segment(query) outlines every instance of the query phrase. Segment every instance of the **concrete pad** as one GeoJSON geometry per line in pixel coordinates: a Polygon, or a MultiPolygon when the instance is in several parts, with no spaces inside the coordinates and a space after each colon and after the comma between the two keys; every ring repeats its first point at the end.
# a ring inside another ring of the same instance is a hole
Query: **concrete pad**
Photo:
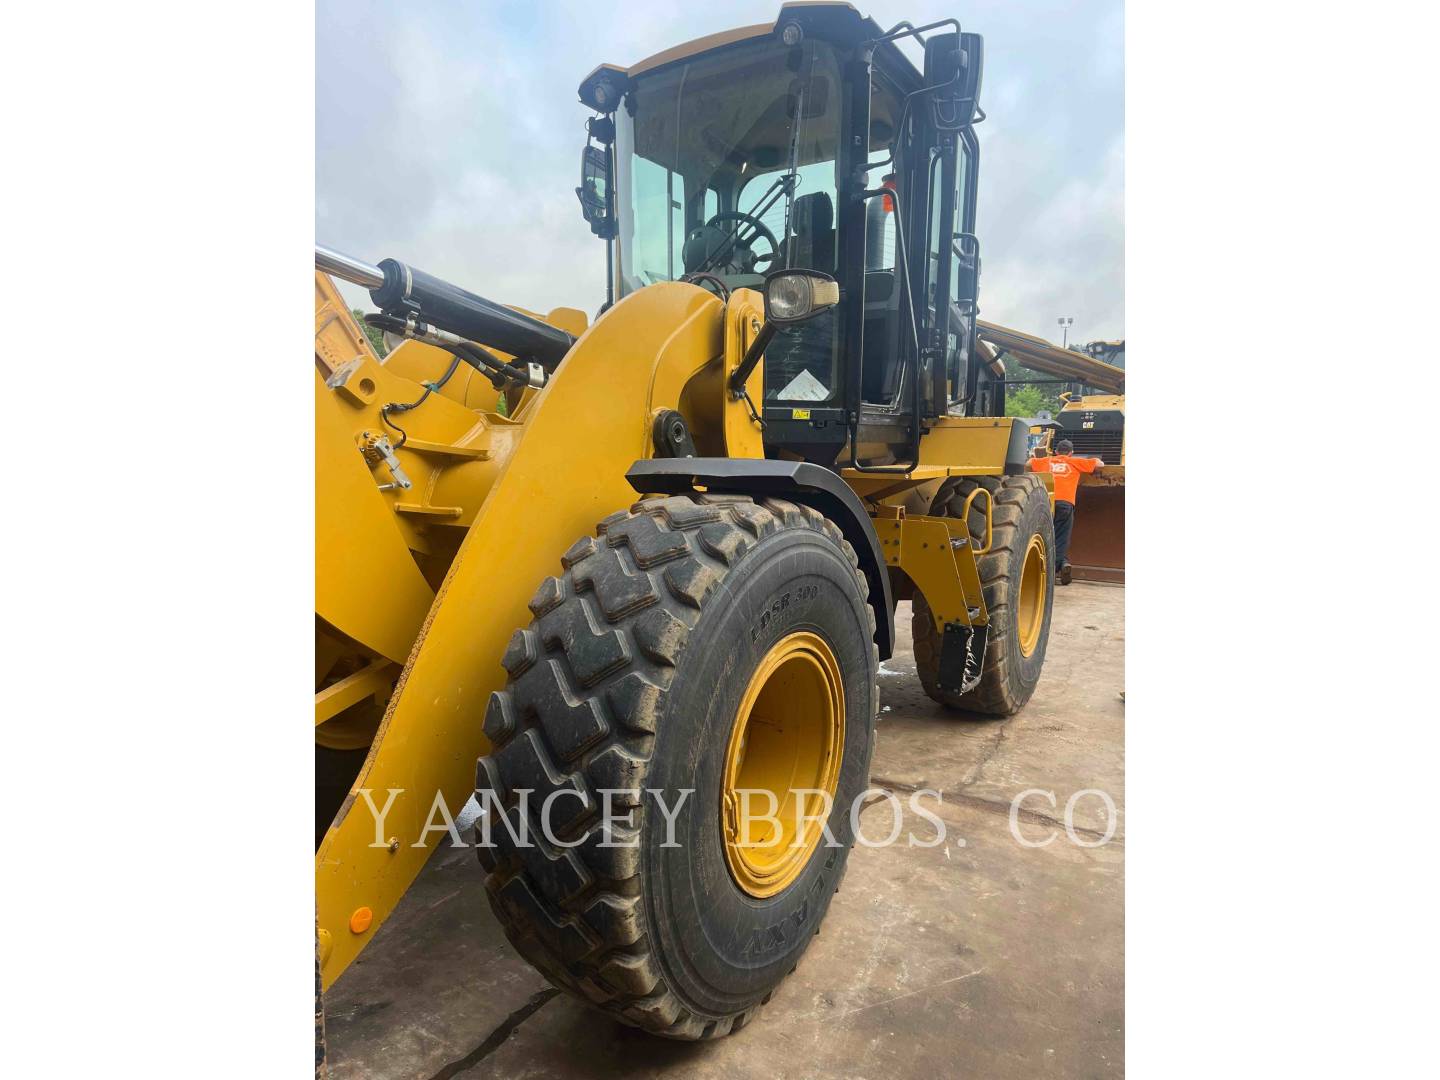
{"type": "MultiPolygon", "coordinates": [[[[946,837],[939,846],[858,847],[819,937],[767,1007],[741,1032],[716,1042],[688,1044],[656,1039],[619,1024],[554,990],[512,951],[488,909],[474,852],[440,850],[375,941],[326,996],[332,1077],[464,1076],[929,1077],[1119,1076],[1123,1073],[1123,826],[1093,794],[1074,805],[1074,838],[1063,829],[1064,806],[1075,791],[1099,789],[1123,812],[1123,587],[1077,583],[1058,590],[1044,677],[1027,709],[1006,721],[962,717],[929,702],[914,679],[907,604],[896,614],[901,646],[881,677],[882,709],[873,776],[904,805],[917,788],[942,792],[920,803],[943,821],[946,837]],[[1047,846],[1025,847],[1011,834],[1010,801],[1029,787],[1055,793],[1054,809],[1042,795],[1027,800],[1018,826],[1024,838],[1047,846]]],[[[861,819],[867,836],[877,840],[890,831],[892,806],[882,800],[861,819]]],[[[901,835],[932,843],[937,830],[905,808],[901,835]]]]}
{"type": "MultiPolygon", "coordinates": [[[[1033,786],[1055,792],[1059,813],[1074,792],[1096,787],[1107,791],[1121,808],[1123,788],[1124,589],[1115,585],[1076,583],[1056,590],[1056,604],[1041,681],[1032,699],[1018,715],[1002,720],[952,712],[926,698],[915,675],[908,604],[897,615],[897,651],[881,672],[882,710],[872,775],[879,782],[941,789],[949,797],[962,793],[1001,804],[1007,811],[1013,796],[1033,786]]],[[[1075,821],[1103,833],[1108,811],[1100,797],[1085,797],[1075,803],[1075,821]]],[[[1025,806],[1049,810],[1043,798],[1026,799],[1025,806]]]]}

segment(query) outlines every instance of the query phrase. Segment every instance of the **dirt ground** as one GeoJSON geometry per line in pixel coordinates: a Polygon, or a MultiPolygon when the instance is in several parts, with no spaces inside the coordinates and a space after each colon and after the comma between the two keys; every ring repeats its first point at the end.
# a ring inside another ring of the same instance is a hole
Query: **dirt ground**
{"type": "MultiPolygon", "coordinates": [[[[656,1039],[621,1025],[555,991],[513,952],[488,908],[474,851],[441,848],[373,943],[326,996],[332,1078],[565,1077],[986,1077],[1090,1077],[1123,1075],[1124,588],[1079,582],[1058,590],[1044,676],[1028,707],[1006,721],[980,721],[948,714],[925,697],[915,677],[907,604],[897,614],[900,647],[881,672],[882,709],[872,778],[905,802],[916,788],[938,789],[944,802],[923,802],[945,822],[947,836],[940,846],[856,847],[841,892],[800,966],[748,1027],[721,1041],[691,1044],[656,1039]],[[1016,826],[1030,848],[1012,834],[1011,801],[1028,789],[1041,789],[1026,798],[1016,826]],[[1073,804],[1072,831],[1063,828],[1067,801],[1085,791],[1073,804]]],[[[874,841],[891,829],[891,805],[882,801],[867,811],[861,824],[874,841]]],[[[906,810],[901,836],[933,841],[934,827],[906,810]]]]}

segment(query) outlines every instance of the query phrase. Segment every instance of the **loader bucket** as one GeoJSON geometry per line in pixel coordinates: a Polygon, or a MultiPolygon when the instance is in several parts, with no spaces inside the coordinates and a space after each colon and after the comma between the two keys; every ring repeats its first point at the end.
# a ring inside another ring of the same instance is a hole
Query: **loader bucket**
{"type": "Polygon", "coordinates": [[[1072,538],[1068,555],[1076,580],[1124,583],[1125,509],[1125,487],[1121,485],[1082,485],[1077,499],[1072,538]]]}

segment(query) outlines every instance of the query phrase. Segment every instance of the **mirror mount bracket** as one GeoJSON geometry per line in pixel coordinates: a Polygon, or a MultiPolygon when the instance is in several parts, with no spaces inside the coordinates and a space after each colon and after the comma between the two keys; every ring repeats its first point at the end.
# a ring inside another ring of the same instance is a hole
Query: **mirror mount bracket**
{"type": "Polygon", "coordinates": [[[607,147],[613,144],[615,137],[615,125],[612,115],[595,115],[586,120],[586,129],[591,139],[607,147]]]}

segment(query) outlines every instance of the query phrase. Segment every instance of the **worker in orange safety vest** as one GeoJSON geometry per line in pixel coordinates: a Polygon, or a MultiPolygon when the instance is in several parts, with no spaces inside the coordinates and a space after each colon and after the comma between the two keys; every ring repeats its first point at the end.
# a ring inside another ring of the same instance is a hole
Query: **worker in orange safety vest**
{"type": "Polygon", "coordinates": [[[1068,585],[1072,580],[1071,568],[1067,556],[1073,528],[1073,522],[1080,475],[1092,473],[1105,463],[1097,457],[1073,457],[1073,443],[1066,438],[1057,444],[1057,454],[1049,457],[1043,448],[1039,448],[1029,462],[1030,471],[1051,473],[1054,481],[1054,527],[1056,546],[1057,584],[1068,585]]]}

